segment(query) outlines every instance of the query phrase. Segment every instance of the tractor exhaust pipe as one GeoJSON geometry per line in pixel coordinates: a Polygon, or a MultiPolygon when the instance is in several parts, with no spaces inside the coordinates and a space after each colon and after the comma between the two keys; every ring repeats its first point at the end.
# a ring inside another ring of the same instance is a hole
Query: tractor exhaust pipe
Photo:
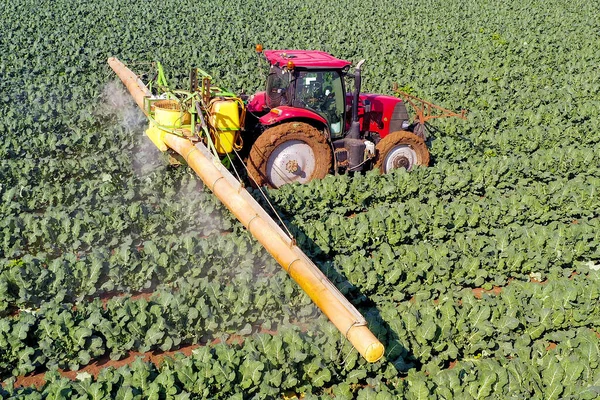
{"type": "Polygon", "coordinates": [[[355,79],[355,88],[353,96],[352,111],[351,121],[351,125],[346,138],[355,139],[360,139],[360,125],[358,117],[358,108],[359,98],[361,87],[361,67],[365,60],[360,60],[356,66],[354,75],[355,79]]]}

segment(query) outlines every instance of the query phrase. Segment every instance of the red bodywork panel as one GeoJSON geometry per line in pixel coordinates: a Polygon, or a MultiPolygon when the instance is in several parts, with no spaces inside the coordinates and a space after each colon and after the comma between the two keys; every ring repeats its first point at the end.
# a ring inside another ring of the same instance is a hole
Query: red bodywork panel
{"type": "MultiPolygon", "coordinates": [[[[378,133],[380,138],[384,138],[390,131],[390,125],[395,130],[399,130],[402,124],[396,106],[403,101],[397,97],[375,94],[360,94],[358,107],[361,132],[369,131],[378,133]],[[364,112],[364,101],[369,101],[371,105],[369,114],[364,112]]],[[[311,70],[321,69],[326,70],[342,70],[350,66],[351,62],[337,58],[326,52],[313,50],[265,50],[263,53],[270,64],[284,68],[291,60],[296,68],[305,68],[311,70]]],[[[246,109],[253,114],[263,115],[259,118],[259,123],[264,126],[268,126],[288,120],[300,119],[317,121],[327,126],[327,120],[320,115],[308,109],[288,106],[279,106],[270,111],[266,101],[266,92],[262,91],[251,97],[246,109]]],[[[351,108],[353,97],[351,93],[346,93],[346,100],[347,109],[345,130],[349,130],[351,119],[351,108]]]]}
{"type": "Polygon", "coordinates": [[[296,67],[315,69],[342,69],[352,64],[348,61],[339,59],[325,52],[312,50],[265,50],[264,54],[271,65],[277,65],[281,67],[286,66],[289,61],[292,61],[296,67]]]}
{"type": "Polygon", "coordinates": [[[300,119],[315,120],[327,125],[327,121],[320,115],[307,109],[288,106],[279,106],[274,108],[269,112],[260,118],[259,121],[263,126],[268,126],[291,119],[296,120],[300,119]]]}
{"type": "MultiPolygon", "coordinates": [[[[376,94],[363,94],[359,95],[359,107],[358,107],[361,132],[369,131],[378,133],[381,139],[390,133],[390,126],[394,109],[398,103],[402,103],[401,99],[391,96],[376,94]],[[364,113],[364,105],[366,100],[371,102],[371,112],[367,114],[364,113]]],[[[260,125],[267,126],[293,119],[317,120],[327,126],[327,121],[320,115],[312,111],[307,109],[288,106],[281,106],[274,108],[279,112],[267,112],[269,109],[266,104],[266,92],[257,92],[251,99],[247,106],[247,111],[258,114],[267,113],[259,118],[260,125]]],[[[351,107],[353,95],[349,92],[346,96],[346,102],[349,111],[351,107]]],[[[346,131],[350,126],[351,112],[347,111],[347,116],[346,131]]]]}
{"type": "MultiPolygon", "coordinates": [[[[392,120],[392,115],[397,104],[403,101],[396,97],[378,94],[369,94],[361,93],[359,96],[358,114],[360,123],[360,128],[361,132],[367,131],[376,132],[383,138],[390,133],[390,124],[392,120]],[[367,114],[364,113],[364,109],[365,99],[371,102],[371,111],[367,114]]],[[[352,93],[346,93],[346,104],[350,110],[352,103],[353,97],[352,93]]],[[[351,114],[349,111],[346,116],[348,116],[346,130],[350,127],[351,114]]]]}
{"type": "Polygon", "coordinates": [[[260,113],[264,112],[268,110],[266,103],[266,91],[262,91],[254,94],[250,99],[246,107],[247,111],[254,113],[260,113]]]}

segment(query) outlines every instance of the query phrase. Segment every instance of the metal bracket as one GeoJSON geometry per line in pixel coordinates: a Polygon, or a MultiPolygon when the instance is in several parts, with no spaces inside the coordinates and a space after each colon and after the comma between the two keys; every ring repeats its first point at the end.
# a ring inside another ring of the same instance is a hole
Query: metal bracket
{"type": "Polygon", "coordinates": [[[214,191],[214,188],[216,184],[219,180],[224,179],[224,178],[225,177],[221,176],[219,177],[213,182],[211,191],[215,192],[214,191]]]}
{"type": "Polygon", "coordinates": [[[466,120],[467,110],[462,109],[460,113],[457,113],[439,106],[438,106],[412,95],[398,89],[397,83],[394,83],[393,88],[394,92],[400,96],[406,103],[410,104],[416,113],[416,119],[422,126],[428,121],[436,118],[455,117],[466,120]]]}
{"type": "Polygon", "coordinates": [[[260,216],[257,214],[255,214],[248,222],[247,226],[246,227],[247,230],[250,230],[250,226],[253,221],[260,216]]]}
{"type": "Polygon", "coordinates": [[[288,264],[288,267],[286,271],[291,275],[291,272],[290,272],[292,264],[297,261],[300,261],[300,258],[297,258],[295,259],[291,262],[288,264]]]}

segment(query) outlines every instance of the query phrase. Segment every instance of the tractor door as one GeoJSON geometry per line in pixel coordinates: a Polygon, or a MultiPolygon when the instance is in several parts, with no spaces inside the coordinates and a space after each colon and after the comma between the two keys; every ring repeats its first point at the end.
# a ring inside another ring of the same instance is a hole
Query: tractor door
{"type": "Polygon", "coordinates": [[[290,95],[289,91],[291,78],[289,70],[281,69],[275,66],[271,66],[267,81],[267,86],[266,90],[267,96],[266,100],[268,108],[272,108],[284,105],[289,105],[290,95]]]}
{"type": "Polygon", "coordinates": [[[337,138],[342,136],[344,127],[345,97],[342,78],[338,71],[321,71],[299,70],[295,82],[295,99],[292,106],[307,108],[323,116],[328,122],[331,135],[332,138],[337,138]]]}

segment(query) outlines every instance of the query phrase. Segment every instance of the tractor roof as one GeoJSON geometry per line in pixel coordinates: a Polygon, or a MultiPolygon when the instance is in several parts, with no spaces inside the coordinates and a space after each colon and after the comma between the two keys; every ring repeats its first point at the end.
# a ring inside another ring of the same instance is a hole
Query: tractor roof
{"type": "Polygon", "coordinates": [[[292,61],[296,67],[315,69],[343,69],[343,68],[351,65],[351,62],[337,58],[323,51],[309,50],[265,50],[264,52],[265,56],[271,65],[277,65],[282,67],[286,65],[288,61],[292,61]]]}

